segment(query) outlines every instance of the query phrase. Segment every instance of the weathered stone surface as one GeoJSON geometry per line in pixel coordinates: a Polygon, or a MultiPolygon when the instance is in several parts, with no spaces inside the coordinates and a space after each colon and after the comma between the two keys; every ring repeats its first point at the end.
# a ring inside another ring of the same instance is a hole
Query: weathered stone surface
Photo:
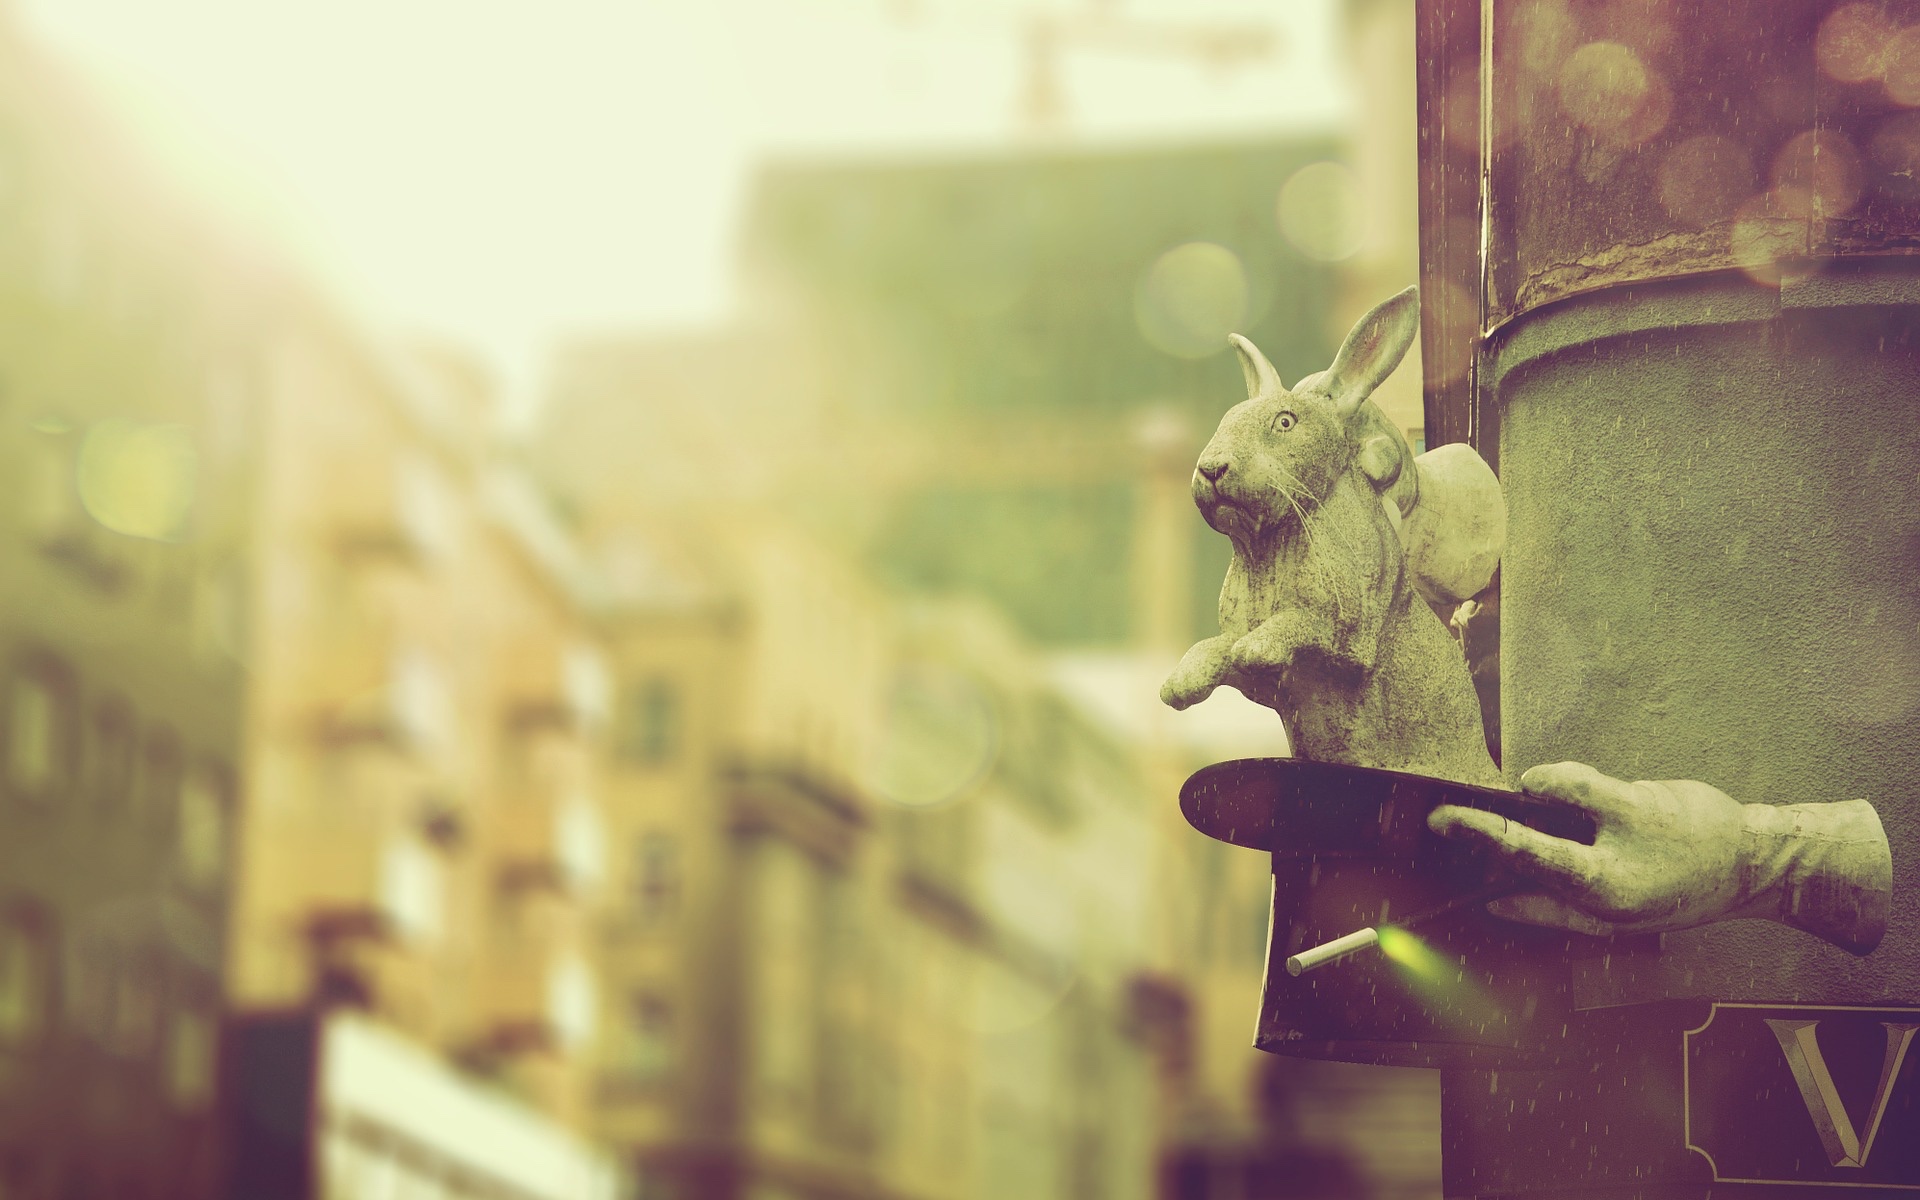
{"type": "Polygon", "coordinates": [[[1404,516],[1399,529],[1413,586],[1432,605],[1449,607],[1471,599],[1488,586],[1499,564],[1506,536],[1506,506],[1497,476],[1475,450],[1464,443],[1453,443],[1424,453],[1412,461],[1419,500],[1404,516]]]}
{"type": "Polygon", "coordinates": [[[1808,932],[1860,956],[1874,949],[1886,933],[1893,866],[1887,839],[1874,807],[1864,800],[1793,805],[1743,804],[1705,783],[1679,780],[1623,782],[1587,765],[1568,762],[1533,767],[1520,779],[1523,790],[1592,816],[1598,833],[1591,845],[1556,837],[1475,807],[1441,806],[1429,818],[1430,827],[1441,835],[1482,845],[1549,890],[1495,900],[1488,911],[1508,919],[1595,935],[1678,931],[1733,917],[1768,918],[1808,932]]]}
{"type": "MultiPolygon", "coordinates": [[[[1614,781],[1700,779],[1716,789],[1688,794],[1723,811],[1717,796],[1784,808],[1803,833],[1766,839],[1804,882],[1760,909],[1722,912],[1777,920],[1669,924],[1662,953],[1631,962],[1600,945],[1578,962],[1584,1004],[1654,1003],[1684,997],[1734,1002],[1911,1003],[1920,979],[1920,894],[1911,857],[1886,850],[1915,843],[1920,813],[1911,802],[1912,749],[1920,735],[1920,610],[1910,548],[1920,543],[1920,479],[1910,467],[1920,443],[1912,418],[1920,371],[1914,343],[1920,283],[1904,259],[1876,267],[1828,268],[1815,291],[1798,282],[1767,289],[1740,278],[1709,278],[1584,297],[1521,319],[1491,354],[1484,381],[1500,401],[1501,477],[1511,516],[1501,571],[1504,760],[1515,770],[1567,760],[1589,763],[1614,781]],[[1853,797],[1870,803],[1885,838],[1868,859],[1824,853],[1870,835],[1853,797]],[[1805,420],[1809,395],[1836,406],[1833,419],[1805,420]]],[[[1528,870],[1544,888],[1580,908],[1587,881],[1528,870]]],[[[1632,856],[1612,857],[1609,883],[1624,885],[1632,856]]]]}

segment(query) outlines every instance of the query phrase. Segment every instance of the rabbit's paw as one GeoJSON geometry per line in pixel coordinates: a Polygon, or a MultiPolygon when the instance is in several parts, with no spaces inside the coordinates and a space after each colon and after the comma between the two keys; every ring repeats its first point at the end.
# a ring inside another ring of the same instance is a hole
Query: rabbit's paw
{"type": "Polygon", "coordinates": [[[1313,641],[1308,621],[1295,611],[1270,618],[1234,642],[1229,652],[1229,660],[1233,669],[1258,674],[1267,674],[1284,671],[1293,663],[1302,646],[1313,641]]]}
{"type": "Polygon", "coordinates": [[[1183,656],[1179,664],[1163,684],[1160,695],[1164,704],[1181,711],[1207,698],[1220,684],[1228,666],[1227,653],[1232,643],[1223,635],[1194,644],[1183,656]]]}

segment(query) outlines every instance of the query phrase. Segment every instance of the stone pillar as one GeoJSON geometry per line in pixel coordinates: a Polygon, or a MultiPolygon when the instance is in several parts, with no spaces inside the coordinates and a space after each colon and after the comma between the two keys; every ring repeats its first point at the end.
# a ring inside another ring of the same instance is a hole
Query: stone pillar
{"type": "Polygon", "coordinates": [[[1573,1001],[1586,1061],[1565,1071],[1447,1071],[1443,1082],[1448,1196],[1685,1195],[1815,1195],[1808,1185],[1920,1186],[1920,1055],[1906,1055],[1920,1003],[1920,785],[1920,263],[1920,6],[1792,0],[1588,4],[1422,1],[1423,292],[1454,305],[1429,331],[1470,343],[1471,371],[1428,383],[1428,429],[1469,437],[1500,470],[1510,511],[1502,573],[1501,708],[1507,774],[1570,758],[1625,779],[1698,778],[1748,802],[1872,801],[1894,848],[1893,917],[1884,943],[1862,959],[1778,924],[1736,920],[1641,942],[1575,940],[1573,1001]],[[1467,163],[1477,161],[1484,256],[1463,248],[1467,163]]]}

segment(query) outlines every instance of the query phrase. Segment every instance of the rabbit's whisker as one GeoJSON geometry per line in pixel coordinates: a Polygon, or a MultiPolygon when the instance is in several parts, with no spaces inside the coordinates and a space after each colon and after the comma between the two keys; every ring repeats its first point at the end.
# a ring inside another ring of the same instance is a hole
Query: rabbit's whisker
{"type": "Polygon", "coordinates": [[[1300,502],[1300,494],[1307,494],[1307,489],[1301,480],[1283,467],[1275,464],[1274,469],[1284,479],[1275,489],[1286,501],[1298,518],[1301,526],[1303,547],[1308,551],[1303,557],[1314,577],[1335,599],[1336,611],[1339,605],[1337,581],[1330,565],[1322,561],[1322,556],[1312,552],[1318,523],[1307,507],[1300,502]]]}

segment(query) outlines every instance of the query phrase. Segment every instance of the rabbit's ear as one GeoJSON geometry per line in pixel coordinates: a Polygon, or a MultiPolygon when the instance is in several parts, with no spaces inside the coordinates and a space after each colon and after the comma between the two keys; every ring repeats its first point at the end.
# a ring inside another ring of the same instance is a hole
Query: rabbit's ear
{"type": "Polygon", "coordinates": [[[1410,287],[1364,314],[1349,334],[1320,386],[1333,398],[1342,415],[1351,415],[1400,363],[1412,343],[1418,329],[1419,309],[1417,288],[1410,287]]]}
{"type": "Polygon", "coordinates": [[[1286,391],[1276,370],[1257,347],[1247,338],[1237,333],[1231,333],[1229,340],[1238,353],[1248,391],[1248,398],[1253,399],[1265,394],[1280,394],[1286,391]]]}

